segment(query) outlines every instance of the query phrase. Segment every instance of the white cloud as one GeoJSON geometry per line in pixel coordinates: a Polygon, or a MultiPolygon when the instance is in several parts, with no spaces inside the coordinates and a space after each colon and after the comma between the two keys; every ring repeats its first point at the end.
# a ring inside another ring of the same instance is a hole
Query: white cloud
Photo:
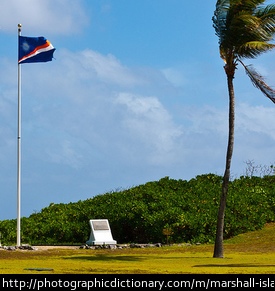
{"type": "Polygon", "coordinates": [[[104,83],[112,83],[123,86],[129,86],[137,84],[143,80],[139,80],[138,76],[134,74],[131,70],[121,64],[117,58],[111,54],[105,56],[99,53],[89,49],[88,50],[83,51],[79,57],[79,59],[83,66],[86,70],[95,72],[99,80],[104,83]]]}
{"type": "MultiPolygon", "coordinates": [[[[160,70],[124,66],[114,55],[104,55],[91,50],[80,51],[75,53],[60,48],[56,53],[56,60],[46,64],[22,65],[22,92],[23,110],[22,137],[24,164],[24,173],[36,174],[35,178],[29,177],[30,185],[35,181],[42,186],[45,195],[46,191],[56,193],[52,189],[63,189],[64,184],[76,187],[71,192],[83,191],[87,194],[100,187],[107,187],[106,192],[112,187],[120,186],[124,187],[150,179],[156,179],[166,176],[189,179],[200,173],[212,172],[222,174],[224,170],[228,131],[228,108],[206,105],[186,105],[185,95],[181,96],[182,104],[178,99],[178,92],[173,95],[173,85],[168,81],[160,70]],[[177,98],[177,105],[173,103],[177,98]]],[[[273,160],[275,130],[273,120],[275,113],[273,108],[241,104],[236,107],[236,136],[232,167],[232,173],[242,174],[245,160],[252,159],[261,155],[260,163],[267,164],[273,160]]],[[[0,144],[1,153],[0,157],[1,163],[15,169],[8,171],[1,169],[2,181],[13,176],[16,169],[16,137],[17,101],[16,64],[12,61],[0,59],[0,131],[2,138],[0,144]]],[[[56,197],[49,197],[50,201],[55,201],[56,197]]],[[[10,183],[16,183],[11,178],[10,183]]]]}
{"type": "Polygon", "coordinates": [[[243,133],[248,132],[260,133],[270,137],[275,140],[275,124],[274,120],[275,112],[275,108],[270,107],[258,106],[251,106],[242,102],[237,109],[237,115],[236,126],[238,131],[243,133]]]}
{"type": "Polygon", "coordinates": [[[175,158],[176,149],[181,133],[180,127],[175,124],[170,113],[156,96],[150,97],[142,93],[147,90],[152,91],[159,85],[159,81],[167,82],[160,72],[157,79],[158,70],[149,69],[145,78],[143,74],[144,69],[126,67],[112,54],[104,55],[88,49],[74,53],[60,48],[56,55],[56,60],[48,64],[32,65],[26,65],[22,68],[23,86],[22,95],[24,103],[23,126],[25,133],[36,137],[36,148],[54,163],[67,165],[77,169],[87,165],[87,160],[96,158],[93,152],[102,159],[107,155],[116,160],[122,160],[127,156],[123,162],[128,164],[142,159],[151,164],[157,164],[167,162],[172,163],[175,158]],[[47,138],[41,135],[41,132],[47,132],[47,138]],[[83,152],[90,153],[87,158],[83,152]]]}
{"type": "Polygon", "coordinates": [[[186,105],[182,110],[182,116],[189,124],[187,128],[188,132],[195,132],[199,134],[208,134],[209,132],[213,132],[213,129],[217,133],[225,136],[228,128],[228,119],[227,115],[228,115],[227,111],[223,109],[219,109],[212,106],[204,105],[203,107],[186,105]],[[191,121],[191,126],[189,125],[191,121]]]}
{"type": "Polygon", "coordinates": [[[172,68],[167,68],[162,70],[163,75],[164,74],[168,81],[169,81],[174,85],[177,87],[183,87],[186,82],[185,78],[182,71],[176,69],[171,67],[172,68]]]}
{"type": "Polygon", "coordinates": [[[175,125],[172,119],[173,118],[156,97],[149,97],[141,96],[129,93],[120,93],[115,101],[116,103],[126,106],[126,112],[124,109],[122,124],[125,129],[127,129],[127,134],[135,139],[135,143],[142,144],[150,148],[151,162],[158,163],[167,162],[175,154],[175,150],[177,146],[177,142],[182,133],[179,126],[175,125]]]}
{"type": "MultiPolygon", "coordinates": [[[[182,116],[183,130],[184,134],[182,138],[183,142],[183,150],[184,154],[183,159],[187,165],[190,165],[190,169],[194,169],[198,172],[214,172],[222,175],[224,170],[228,136],[228,108],[219,109],[212,106],[186,106],[181,110],[182,116]]],[[[232,165],[232,175],[241,175],[245,166],[244,162],[250,160],[254,160],[259,164],[268,164],[274,162],[275,132],[275,126],[274,122],[275,108],[262,106],[255,106],[244,103],[236,104],[235,137],[232,165]]]]}
{"type": "MultiPolygon", "coordinates": [[[[26,66],[23,71],[23,93],[24,109],[23,116],[25,124],[23,128],[26,134],[37,136],[37,148],[43,151],[42,137],[41,132],[47,132],[47,147],[44,147],[44,154],[53,162],[66,165],[78,169],[86,166],[89,160],[95,160],[102,163],[107,157],[115,162],[119,160],[129,164],[140,161],[153,165],[162,164],[173,165],[173,163],[215,171],[218,166],[224,164],[228,132],[228,108],[220,109],[214,106],[195,106],[185,105],[177,108],[169,107],[159,97],[159,84],[168,82],[158,70],[142,68],[130,68],[124,65],[113,55],[104,55],[89,49],[75,53],[60,48],[54,61],[46,65],[26,66]],[[28,102],[24,102],[27,95],[28,102]]],[[[243,159],[251,159],[259,153],[255,142],[260,136],[263,147],[275,138],[275,126],[273,120],[275,109],[262,106],[253,106],[246,104],[239,104],[236,109],[236,137],[234,154],[243,164],[243,159]],[[248,146],[244,136],[251,140],[248,146]]],[[[5,74],[6,70],[12,68],[10,63],[2,60],[1,81],[0,88],[2,88],[0,107],[3,119],[6,113],[6,124],[12,114],[16,114],[16,110],[11,108],[16,106],[16,82],[11,81],[11,76],[16,75],[16,71],[5,74]]],[[[163,91],[161,98],[165,98],[163,91]]],[[[167,94],[167,99],[171,97],[167,94]]]]}
{"type": "Polygon", "coordinates": [[[18,22],[24,26],[22,28],[32,32],[33,33],[38,33],[45,32],[55,34],[69,34],[78,32],[88,25],[89,19],[82,5],[83,1],[81,0],[76,1],[72,0],[47,0],[43,1],[31,0],[1,0],[0,23],[1,30],[8,32],[12,32],[16,31],[18,22]]]}
{"type": "Polygon", "coordinates": [[[52,148],[52,147],[45,151],[47,152],[50,159],[53,163],[55,163],[67,165],[77,169],[80,165],[80,163],[83,157],[82,153],[78,152],[73,146],[71,141],[65,139],[60,141],[59,140],[59,144],[57,143],[55,148],[52,148]]]}

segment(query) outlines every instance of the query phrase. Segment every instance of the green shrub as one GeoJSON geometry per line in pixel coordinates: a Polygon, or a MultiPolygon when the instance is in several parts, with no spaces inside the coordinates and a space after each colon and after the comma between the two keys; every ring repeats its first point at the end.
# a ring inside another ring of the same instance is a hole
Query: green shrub
{"type": "MultiPolygon", "coordinates": [[[[109,219],[114,238],[120,243],[138,242],[143,243],[166,242],[167,238],[163,230],[170,229],[172,234],[168,237],[170,242],[196,242],[205,243],[214,241],[218,208],[222,182],[222,177],[212,174],[198,176],[190,181],[170,179],[166,177],[155,182],[151,182],[126,190],[99,195],[87,200],[66,204],[51,204],[40,212],[32,214],[27,218],[23,217],[21,222],[22,234],[22,243],[37,244],[59,244],[84,243],[89,237],[90,232],[89,219],[109,219]]],[[[261,228],[268,222],[274,221],[275,205],[275,176],[266,176],[262,178],[256,177],[241,177],[231,182],[230,181],[225,221],[225,239],[241,233],[261,228]]],[[[16,242],[16,220],[5,220],[0,222],[0,231],[2,235],[2,244],[8,244],[16,242]]]]}

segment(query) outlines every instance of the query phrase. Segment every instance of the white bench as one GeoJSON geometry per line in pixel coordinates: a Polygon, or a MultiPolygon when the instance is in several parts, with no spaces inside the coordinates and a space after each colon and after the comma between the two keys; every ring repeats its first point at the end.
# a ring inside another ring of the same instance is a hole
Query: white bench
{"type": "Polygon", "coordinates": [[[117,241],[113,240],[112,234],[111,231],[108,220],[106,219],[98,219],[94,220],[90,220],[89,222],[91,227],[91,232],[89,240],[85,243],[88,245],[112,245],[117,244],[117,241]]]}

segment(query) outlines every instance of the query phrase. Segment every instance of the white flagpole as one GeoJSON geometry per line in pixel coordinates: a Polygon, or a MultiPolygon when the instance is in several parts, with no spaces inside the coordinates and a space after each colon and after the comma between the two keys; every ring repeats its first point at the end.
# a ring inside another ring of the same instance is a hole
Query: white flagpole
{"type": "MultiPolygon", "coordinates": [[[[18,131],[17,152],[17,246],[21,246],[21,66],[22,65],[18,64],[18,131]]],[[[18,48],[19,46],[19,36],[21,36],[21,24],[18,24],[18,48]]]]}

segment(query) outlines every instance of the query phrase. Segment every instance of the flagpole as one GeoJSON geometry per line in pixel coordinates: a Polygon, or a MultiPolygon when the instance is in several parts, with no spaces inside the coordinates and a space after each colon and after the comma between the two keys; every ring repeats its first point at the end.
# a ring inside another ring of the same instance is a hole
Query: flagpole
{"type": "MultiPolygon", "coordinates": [[[[17,152],[17,246],[21,246],[21,66],[18,62],[18,131],[17,152]]],[[[19,38],[21,35],[21,24],[18,24],[18,47],[19,45],[19,38]]]]}

